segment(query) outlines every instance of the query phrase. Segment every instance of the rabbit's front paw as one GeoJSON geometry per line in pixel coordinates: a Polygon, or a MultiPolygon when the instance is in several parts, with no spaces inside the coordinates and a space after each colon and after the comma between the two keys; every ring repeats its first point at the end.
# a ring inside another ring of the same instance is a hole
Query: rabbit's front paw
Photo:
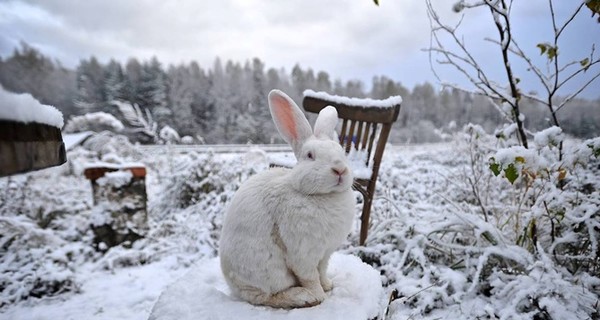
{"type": "Polygon", "coordinates": [[[292,293],[298,300],[302,301],[301,306],[308,307],[315,306],[319,304],[325,299],[325,295],[322,291],[320,292],[315,292],[306,288],[302,287],[292,288],[292,293]]]}
{"type": "Polygon", "coordinates": [[[333,286],[333,284],[331,280],[326,277],[322,277],[321,280],[321,285],[324,291],[327,292],[332,290],[333,286]]]}

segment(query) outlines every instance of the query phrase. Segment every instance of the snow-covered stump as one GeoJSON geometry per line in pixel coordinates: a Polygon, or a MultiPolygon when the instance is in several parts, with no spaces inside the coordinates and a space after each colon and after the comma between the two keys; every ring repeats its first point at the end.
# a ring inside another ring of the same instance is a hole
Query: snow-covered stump
{"type": "Polygon", "coordinates": [[[123,243],[127,245],[145,236],[148,230],[147,217],[147,198],[145,181],[146,171],[145,166],[138,164],[117,165],[106,163],[88,165],[83,174],[91,181],[93,193],[94,205],[92,212],[91,227],[94,233],[94,243],[97,249],[104,251],[109,248],[123,243]]]}
{"type": "Polygon", "coordinates": [[[384,294],[380,276],[377,271],[354,256],[334,253],[331,258],[327,275],[333,280],[333,290],[327,293],[327,298],[319,305],[312,307],[287,310],[261,306],[255,306],[232,296],[221,272],[218,258],[203,261],[195,266],[184,276],[172,284],[161,294],[150,315],[149,320],[185,320],[208,319],[214,320],[227,319],[312,319],[316,320],[323,319],[367,320],[377,318],[380,314],[383,306],[384,294]]]}

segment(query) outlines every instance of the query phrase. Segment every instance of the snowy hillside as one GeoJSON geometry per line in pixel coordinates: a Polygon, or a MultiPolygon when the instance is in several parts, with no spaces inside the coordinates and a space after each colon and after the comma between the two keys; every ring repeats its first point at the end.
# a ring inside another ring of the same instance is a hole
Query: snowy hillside
{"type": "MultiPolygon", "coordinates": [[[[596,150],[600,150],[599,140],[583,143],[575,141],[568,143],[569,148],[584,148],[571,154],[578,156],[562,191],[555,191],[542,202],[548,206],[548,213],[538,212],[537,202],[527,206],[529,191],[548,186],[526,181],[525,173],[534,169],[521,167],[514,185],[507,181],[511,176],[507,160],[494,153],[496,144],[470,132],[447,144],[388,147],[382,163],[369,236],[365,247],[357,247],[360,204],[356,208],[357,217],[351,236],[339,251],[357,256],[380,271],[385,293],[379,319],[457,319],[461,318],[540,319],[581,319],[599,317],[600,276],[597,239],[600,235],[600,177],[596,150]],[[490,170],[489,157],[495,155],[501,173],[496,177],[490,170]],[[554,201],[561,201],[562,217],[545,218],[559,205],[554,201]],[[388,298],[393,293],[395,297],[388,307],[388,298]]],[[[225,207],[240,184],[254,173],[268,168],[267,152],[252,147],[242,153],[214,153],[167,146],[142,149],[132,145],[122,136],[105,133],[91,137],[68,152],[69,162],[61,167],[0,179],[0,319],[147,319],[162,291],[196,264],[208,261],[217,255],[222,215],[225,207]],[[94,250],[89,225],[93,214],[90,182],[82,175],[86,163],[98,160],[108,162],[141,162],[146,164],[150,232],[145,239],[136,241],[131,248],[115,247],[102,254],[94,250]]]]}

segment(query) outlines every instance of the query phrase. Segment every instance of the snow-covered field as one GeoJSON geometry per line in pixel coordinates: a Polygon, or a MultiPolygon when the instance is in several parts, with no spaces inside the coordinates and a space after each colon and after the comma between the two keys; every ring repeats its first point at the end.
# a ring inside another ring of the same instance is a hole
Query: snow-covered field
{"type": "MultiPolygon", "coordinates": [[[[255,172],[267,169],[269,154],[255,147],[241,153],[214,153],[182,148],[139,148],[128,143],[123,137],[101,134],[90,139],[81,147],[74,147],[68,154],[69,162],[61,167],[0,179],[0,319],[147,319],[154,304],[163,290],[193,267],[216,256],[222,216],[225,206],[242,181],[255,172]],[[131,248],[116,247],[103,254],[93,250],[89,223],[93,211],[91,186],[82,173],[85,163],[97,160],[112,162],[141,162],[146,164],[150,231],[146,238],[135,242],[131,248]]],[[[526,243],[517,243],[519,227],[515,220],[528,221],[524,209],[522,217],[509,215],[517,194],[506,180],[488,173],[481,173],[477,191],[483,204],[473,197],[473,188],[468,178],[489,169],[485,158],[483,169],[471,165],[472,156],[466,143],[450,142],[432,145],[390,146],[386,151],[382,165],[368,242],[364,247],[357,246],[361,203],[356,206],[357,219],[350,237],[340,249],[342,253],[356,255],[380,271],[386,297],[381,304],[380,319],[457,319],[461,318],[546,319],[594,318],[599,316],[600,279],[594,266],[573,270],[559,264],[541,247],[530,250],[526,243]],[[388,298],[393,291],[396,298],[388,306],[388,298]],[[488,209],[485,215],[481,213],[482,206],[488,209]]],[[[600,188],[600,178],[597,171],[578,171],[578,183],[586,183],[596,194],[600,188]]],[[[587,218],[597,221],[599,203],[591,202],[587,218]]],[[[594,246],[599,232],[592,225],[588,240],[594,246]]],[[[542,223],[540,218],[539,235],[542,244],[542,223]]]]}

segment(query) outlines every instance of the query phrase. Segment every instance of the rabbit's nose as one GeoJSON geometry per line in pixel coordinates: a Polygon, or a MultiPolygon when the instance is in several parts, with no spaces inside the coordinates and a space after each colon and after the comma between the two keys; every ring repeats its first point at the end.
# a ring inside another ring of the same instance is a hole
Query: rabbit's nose
{"type": "Polygon", "coordinates": [[[347,169],[346,167],[341,168],[343,169],[336,168],[332,168],[332,170],[336,175],[341,176],[346,173],[347,169]]]}

